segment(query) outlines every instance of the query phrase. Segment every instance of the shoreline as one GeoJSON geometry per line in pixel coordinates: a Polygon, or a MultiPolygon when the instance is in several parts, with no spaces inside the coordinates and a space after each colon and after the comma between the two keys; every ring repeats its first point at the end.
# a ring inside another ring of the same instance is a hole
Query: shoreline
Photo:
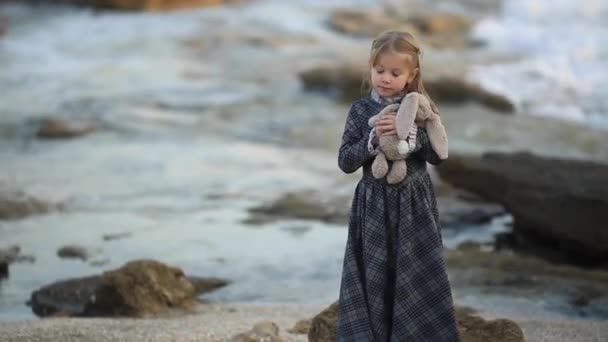
{"type": "MultiPolygon", "coordinates": [[[[191,341],[206,342],[225,341],[242,332],[249,330],[256,323],[268,320],[279,325],[279,335],[286,341],[308,341],[307,335],[292,334],[288,332],[299,320],[311,318],[326,307],[321,305],[279,304],[224,303],[222,304],[199,304],[193,314],[183,316],[137,319],[129,318],[56,318],[27,321],[0,322],[0,331],[3,331],[1,341],[132,341],[191,341]]],[[[551,341],[604,342],[608,336],[608,322],[576,319],[553,319],[549,320],[524,314],[508,316],[484,312],[477,314],[486,319],[507,318],[513,320],[521,326],[527,342],[551,341]]]]}

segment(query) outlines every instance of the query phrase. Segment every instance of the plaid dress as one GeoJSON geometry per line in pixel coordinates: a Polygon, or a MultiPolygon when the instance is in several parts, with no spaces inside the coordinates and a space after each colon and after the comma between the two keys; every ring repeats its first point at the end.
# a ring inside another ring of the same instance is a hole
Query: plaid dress
{"type": "Polygon", "coordinates": [[[368,148],[370,129],[367,120],[386,106],[382,98],[369,96],[355,101],[348,114],[338,158],[339,167],[346,173],[353,173],[362,167],[363,175],[356,187],[351,209],[347,241],[344,259],[339,299],[338,341],[375,341],[452,342],[459,341],[450,286],[442,253],[443,244],[434,189],[426,167],[427,162],[437,166],[441,161],[432,149],[424,127],[416,131],[416,147],[406,160],[408,168],[405,180],[399,184],[389,185],[385,179],[375,179],[371,173],[371,165],[375,155],[368,148]]]}

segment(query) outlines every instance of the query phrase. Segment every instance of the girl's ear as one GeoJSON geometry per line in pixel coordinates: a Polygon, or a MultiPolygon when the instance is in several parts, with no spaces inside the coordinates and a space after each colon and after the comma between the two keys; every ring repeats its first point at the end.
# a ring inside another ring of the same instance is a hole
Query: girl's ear
{"type": "Polygon", "coordinates": [[[418,74],[419,72],[419,68],[415,68],[412,72],[410,76],[407,81],[408,86],[410,84],[411,84],[418,74]]]}

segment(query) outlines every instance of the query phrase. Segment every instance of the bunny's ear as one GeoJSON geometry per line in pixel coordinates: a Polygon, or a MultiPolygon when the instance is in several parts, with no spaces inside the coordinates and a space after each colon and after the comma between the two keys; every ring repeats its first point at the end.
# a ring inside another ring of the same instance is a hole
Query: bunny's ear
{"type": "Polygon", "coordinates": [[[431,106],[430,102],[427,97],[421,94],[420,93],[419,100],[419,104],[420,110],[418,114],[419,115],[418,119],[421,120],[426,120],[431,118],[435,115],[438,115],[433,110],[431,106]]]}
{"type": "Polygon", "coordinates": [[[370,127],[374,127],[376,123],[379,119],[381,117],[382,113],[379,113],[373,116],[368,120],[368,124],[370,127]]]}
{"type": "Polygon", "coordinates": [[[395,124],[397,133],[400,139],[405,139],[407,138],[416,118],[416,114],[418,110],[419,102],[419,93],[413,92],[406,95],[398,110],[395,124]]]}
{"type": "Polygon", "coordinates": [[[439,115],[433,113],[432,119],[426,121],[426,128],[429,139],[432,147],[440,159],[444,160],[448,158],[448,141],[446,132],[439,115]]]}
{"type": "Polygon", "coordinates": [[[368,124],[370,127],[374,127],[377,120],[378,120],[385,114],[389,112],[395,111],[399,108],[399,104],[392,104],[388,105],[384,108],[377,114],[373,116],[368,120],[368,124]]]}

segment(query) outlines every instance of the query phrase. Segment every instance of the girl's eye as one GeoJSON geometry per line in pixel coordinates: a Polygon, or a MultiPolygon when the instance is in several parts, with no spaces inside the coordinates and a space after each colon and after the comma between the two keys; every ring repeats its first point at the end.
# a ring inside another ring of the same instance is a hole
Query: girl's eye
{"type": "Polygon", "coordinates": [[[384,70],[376,70],[378,74],[379,73],[380,74],[384,72],[384,70]]]}
{"type": "Polygon", "coordinates": [[[392,73],[394,77],[399,77],[400,74],[394,73],[392,73]]]}

